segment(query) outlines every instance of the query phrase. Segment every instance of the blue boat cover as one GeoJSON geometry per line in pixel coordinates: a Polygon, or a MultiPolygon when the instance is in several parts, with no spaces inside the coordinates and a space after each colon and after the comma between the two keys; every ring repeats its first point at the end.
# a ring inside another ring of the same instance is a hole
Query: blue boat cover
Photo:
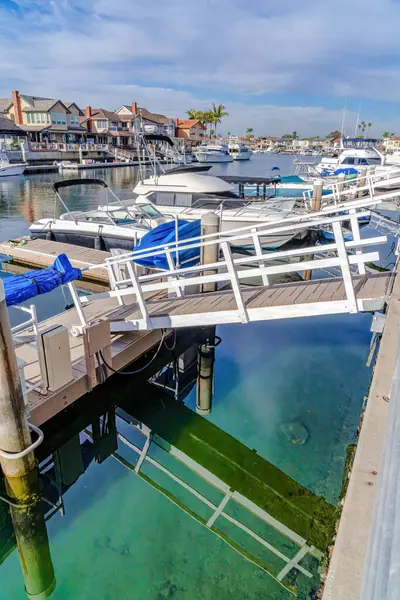
{"type": "MultiPolygon", "coordinates": [[[[156,246],[170,243],[176,241],[176,234],[175,221],[170,221],[156,227],[143,236],[132,254],[133,258],[138,251],[144,252],[150,251],[156,246]]],[[[176,265],[178,253],[179,263],[180,267],[188,267],[196,265],[200,262],[200,248],[196,247],[186,250],[172,251],[172,256],[176,265]]],[[[200,236],[200,220],[190,221],[178,220],[178,241],[181,242],[184,240],[200,236]]],[[[153,267],[165,270],[169,270],[167,258],[165,254],[159,254],[159,255],[142,258],[134,258],[134,261],[138,264],[145,267],[153,267]]]]}
{"type": "Polygon", "coordinates": [[[30,271],[24,274],[4,279],[4,284],[7,306],[11,306],[19,304],[26,300],[49,292],[63,284],[73,281],[82,277],[81,269],[73,268],[66,254],[62,254],[57,257],[52,266],[41,270],[30,271]]]}

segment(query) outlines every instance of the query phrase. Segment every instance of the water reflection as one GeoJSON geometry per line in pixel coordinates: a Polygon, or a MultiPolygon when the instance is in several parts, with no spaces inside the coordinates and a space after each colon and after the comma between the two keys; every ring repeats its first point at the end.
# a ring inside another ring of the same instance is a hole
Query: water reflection
{"type": "MultiPolygon", "coordinates": [[[[309,598],[318,585],[318,575],[321,559],[331,541],[335,519],[335,508],[323,498],[311,492],[231,434],[189,408],[184,402],[196,392],[198,373],[198,348],[211,343],[210,330],[180,333],[155,367],[159,370],[144,377],[113,377],[66,412],[45,425],[45,441],[38,451],[42,502],[41,509],[48,523],[59,583],[54,598],[137,598],[160,599],[213,598],[217,590],[219,598],[228,598],[233,592],[235,598],[309,598]],[[137,579],[129,579],[132,571],[137,579]]],[[[7,505],[0,502],[0,563],[10,556],[14,543],[7,505]]],[[[5,585],[4,598],[23,598],[15,572],[5,585]]]]}

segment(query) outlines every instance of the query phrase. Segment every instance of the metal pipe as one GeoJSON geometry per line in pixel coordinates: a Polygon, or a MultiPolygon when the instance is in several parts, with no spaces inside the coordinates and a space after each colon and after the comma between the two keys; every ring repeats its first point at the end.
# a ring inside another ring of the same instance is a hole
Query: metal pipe
{"type": "Polygon", "coordinates": [[[207,415],[211,413],[212,407],[212,399],[214,388],[214,373],[215,351],[215,327],[211,327],[206,330],[205,342],[198,347],[197,370],[196,403],[196,412],[201,415],[207,415]]]}

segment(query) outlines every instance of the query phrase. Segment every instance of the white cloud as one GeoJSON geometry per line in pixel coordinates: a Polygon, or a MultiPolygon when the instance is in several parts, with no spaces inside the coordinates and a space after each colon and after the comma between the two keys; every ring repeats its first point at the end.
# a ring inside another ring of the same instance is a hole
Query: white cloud
{"type": "Polygon", "coordinates": [[[300,3],[296,0],[204,0],[112,0],[13,0],[20,10],[9,11],[3,6],[0,10],[0,95],[8,95],[11,87],[30,93],[72,98],[83,104],[114,106],[136,99],[152,109],[181,115],[190,106],[201,108],[212,100],[226,104],[231,114],[226,126],[231,130],[251,126],[258,132],[276,133],[278,129],[304,129],[304,134],[322,133],[319,128],[337,128],[342,120],[339,113],[322,107],[298,106],[281,107],[254,105],[256,95],[285,94],[295,100],[299,93],[309,99],[307,104],[321,104],[322,96],[351,97],[396,102],[400,97],[399,71],[400,47],[400,4],[395,0],[338,0],[334,3],[315,0],[300,3]]]}

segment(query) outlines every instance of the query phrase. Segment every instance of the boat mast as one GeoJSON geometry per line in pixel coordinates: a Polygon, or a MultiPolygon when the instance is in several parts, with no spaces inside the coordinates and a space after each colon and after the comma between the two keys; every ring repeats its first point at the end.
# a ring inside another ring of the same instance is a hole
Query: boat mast
{"type": "Polygon", "coordinates": [[[361,106],[361,102],[360,100],[358,111],[356,123],[354,133],[354,135],[355,139],[357,137],[357,133],[359,122],[361,106]]]}

